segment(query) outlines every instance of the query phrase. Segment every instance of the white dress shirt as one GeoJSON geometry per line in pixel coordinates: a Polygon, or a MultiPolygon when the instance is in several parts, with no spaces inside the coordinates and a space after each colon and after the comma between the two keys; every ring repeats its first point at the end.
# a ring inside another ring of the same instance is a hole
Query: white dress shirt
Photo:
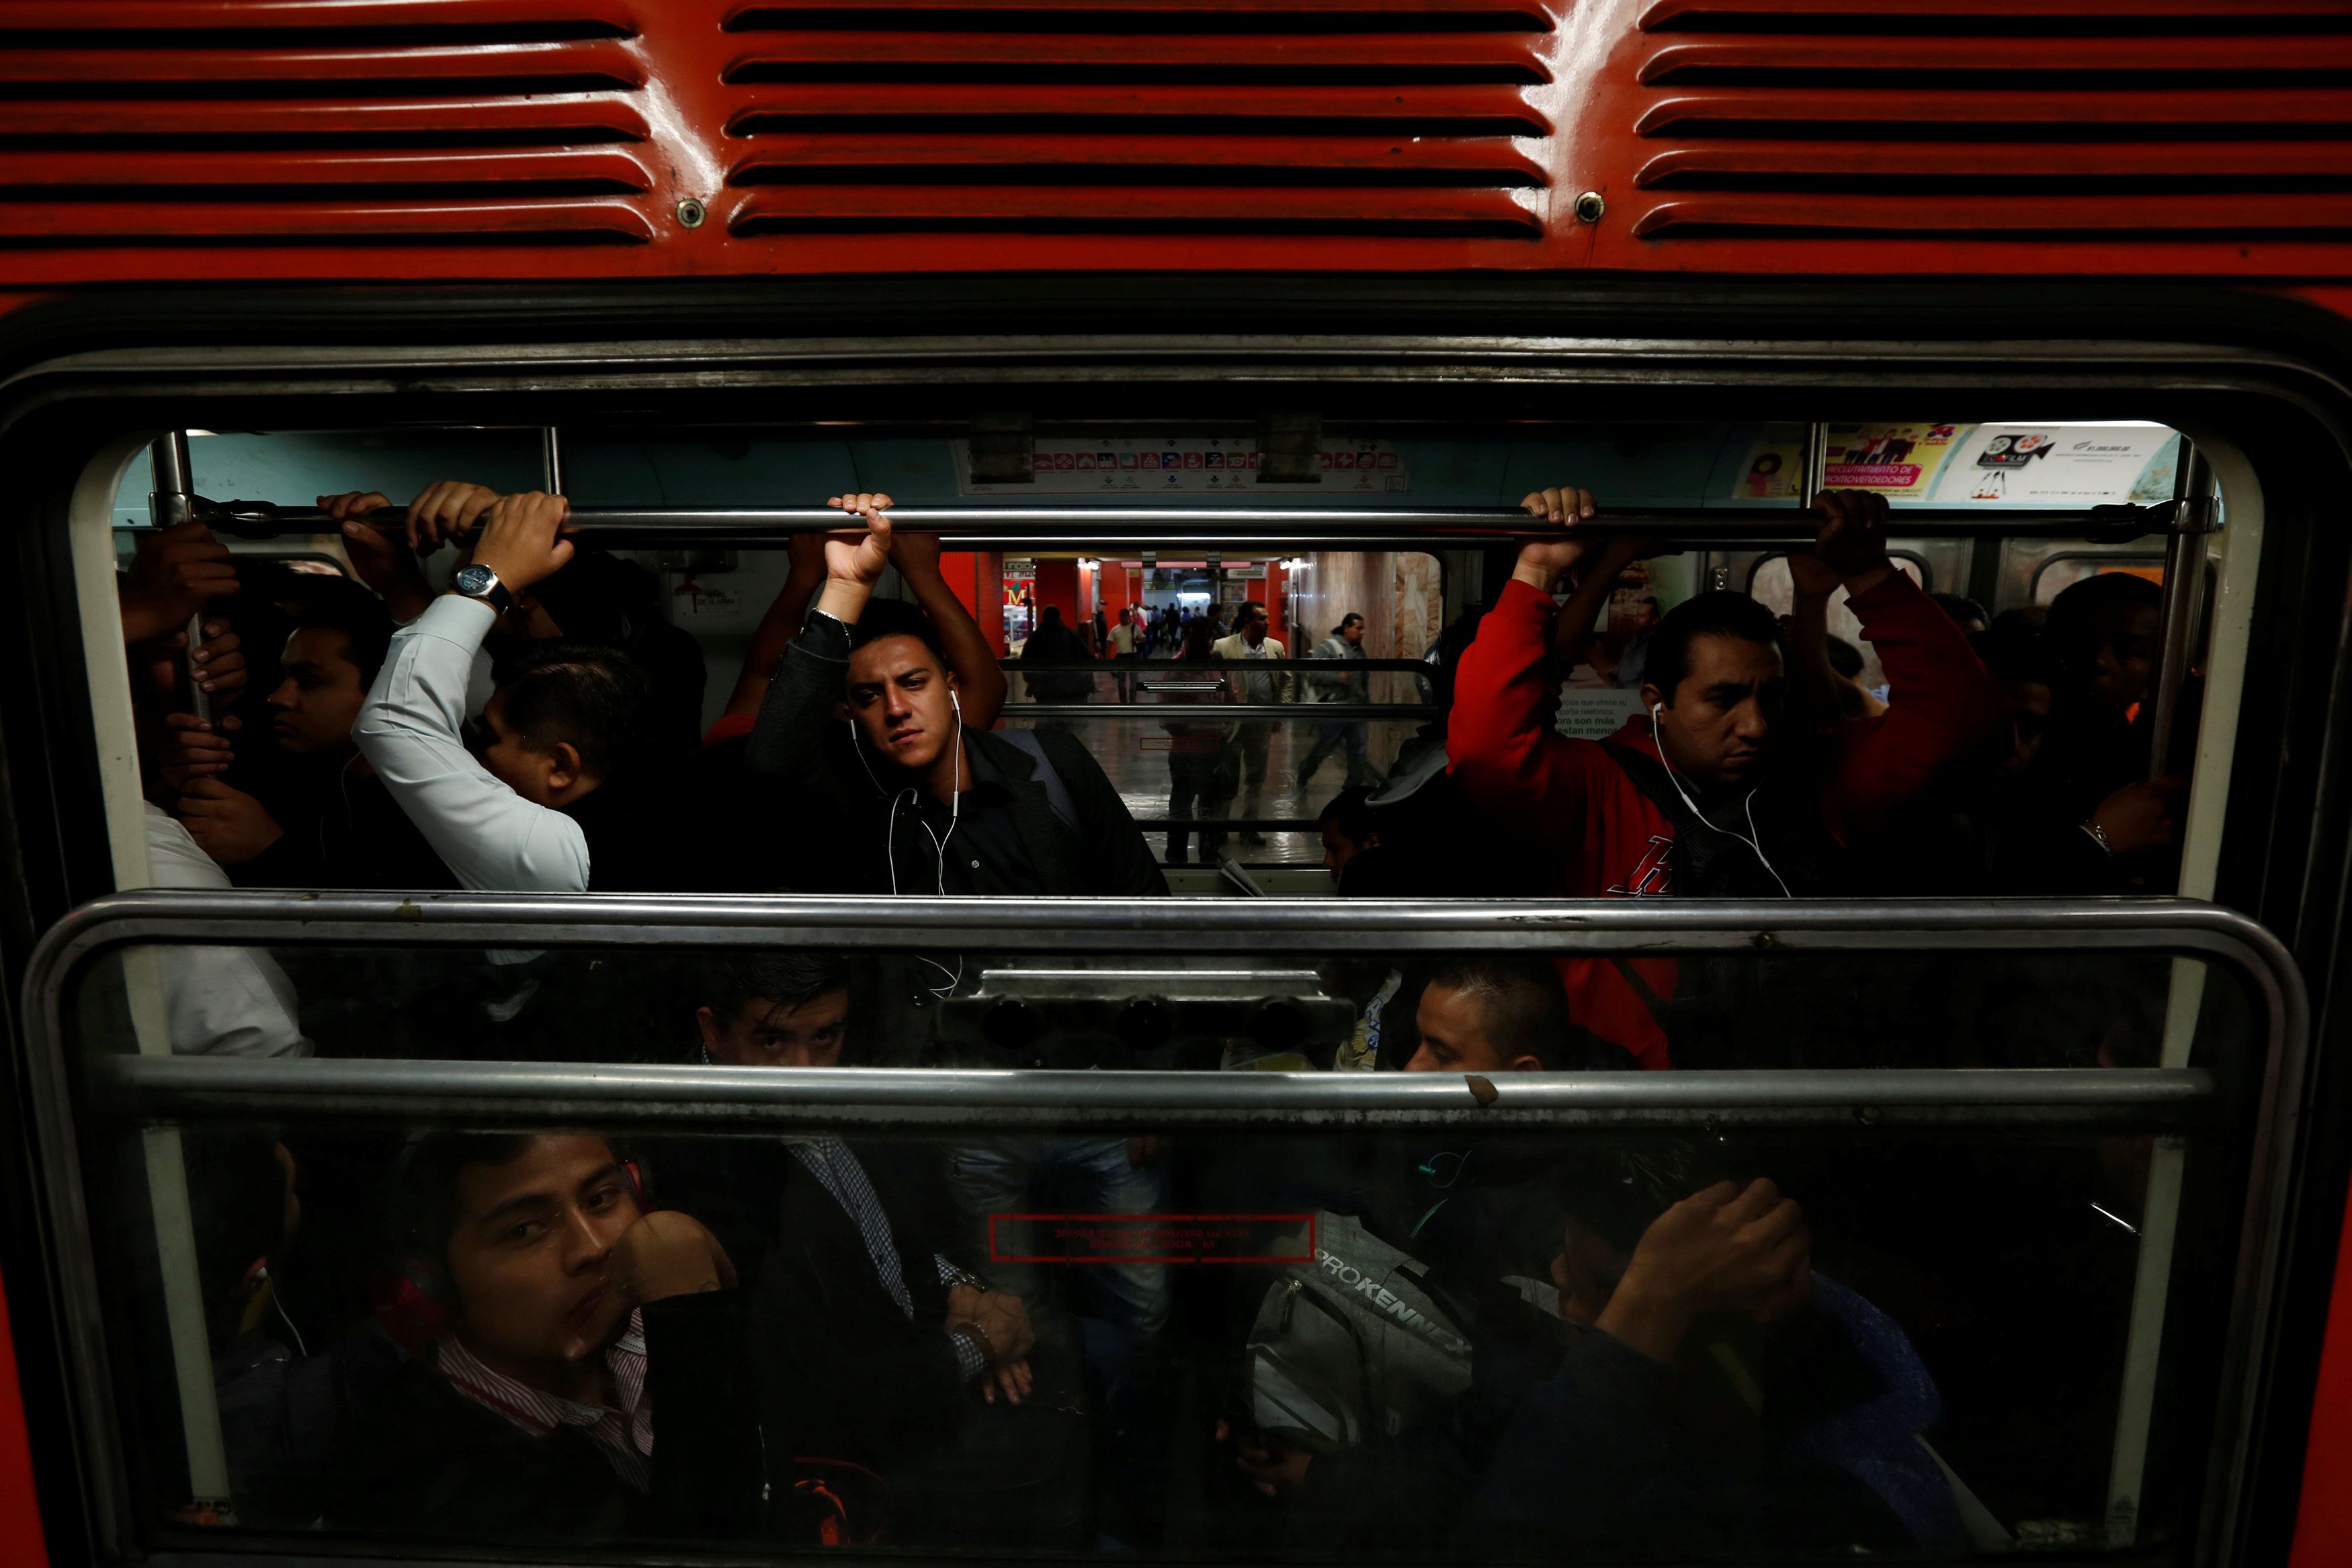
{"type": "Polygon", "coordinates": [[[488,603],[444,594],[414,622],[395,633],[381,672],[353,727],[353,738],[373,769],[457,881],[467,889],[519,892],[585,892],[591,862],[585,837],[578,823],[565,813],[526,800],[490,773],[470,752],[460,737],[468,685],[483,641],[497,619],[488,603]]]}
{"type": "MultiPolygon", "coordinates": [[[[311,1055],[314,1048],[299,1030],[298,999],[288,977],[265,949],[199,946],[163,944],[153,948],[161,974],[170,1045],[174,1053],[278,1057],[311,1055]]],[[[232,885],[225,871],[200,848],[179,821],[150,801],[145,804],[145,833],[152,879],[157,887],[226,890],[232,885]]]]}

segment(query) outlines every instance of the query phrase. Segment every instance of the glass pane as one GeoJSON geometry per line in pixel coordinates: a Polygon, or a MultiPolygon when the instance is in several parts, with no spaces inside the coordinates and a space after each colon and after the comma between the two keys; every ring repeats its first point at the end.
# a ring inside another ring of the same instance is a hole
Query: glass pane
{"type": "Polygon", "coordinates": [[[1624,1072],[1634,1055],[1600,1038],[1593,968],[1475,955],[1317,947],[1118,955],[1076,931],[1050,950],[834,953],[785,926],[770,947],[722,950],[147,946],[91,963],[66,999],[71,1046],[86,1058],[137,1051],[761,1066],[782,1081],[825,1067],[1035,1066],[1037,1092],[1083,1084],[1083,1112],[996,1107],[967,1126],[781,1110],[768,1131],[636,1101],[548,1134],[480,1106],[431,1119],[346,1092],[337,1115],[252,1100],[304,1061],[260,1062],[243,1094],[168,1136],[97,1119],[84,1135],[101,1297],[154,1539],[186,1517],[193,1452],[216,1443],[236,1538],[794,1550],[837,1542],[912,1553],[1149,1555],[1192,1560],[1556,1556],[1561,1552],[1920,1554],[2102,1542],[2154,1160],[2183,1173],[2142,1543],[2176,1539],[2191,1521],[2229,1285],[2241,1135],[2223,1113],[2259,1064],[2254,1009],[2226,970],[2142,954],[1989,956],[1745,952],[1628,961],[1664,1002],[1675,1067],[2207,1067],[2221,1082],[2210,1109],[2168,1128],[2079,1113],[1975,1129],[1897,1108],[1806,1114],[1801,1126],[1724,1107],[1682,1128],[1451,1116],[1418,1129],[1333,1115],[1237,1130],[1151,1109],[1123,1069],[1358,1073],[1624,1072]],[[210,1367],[172,1357],[173,1312],[202,1322],[210,1367]],[[192,1375],[217,1406],[217,1438],[185,1402],[192,1375]]]}

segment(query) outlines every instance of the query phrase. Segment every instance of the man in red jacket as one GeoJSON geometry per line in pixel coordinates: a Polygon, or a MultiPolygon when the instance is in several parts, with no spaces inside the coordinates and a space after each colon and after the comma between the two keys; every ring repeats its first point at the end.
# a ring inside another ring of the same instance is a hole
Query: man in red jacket
{"type": "MultiPolygon", "coordinates": [[[[1516,826],[1552,865],[1551,889],[1565,897],[1796,896],[1832,892],[1836,855],[2000,722],[2003,696],[1948,617],[1888,559],[1884,541],[1887,503],[1873,493],[1826,493],[1815,502],[1823,521],[1811,551],[1790,554],[1802,629],[1821,622],[1804,610],[1843,586],[1892,684],[1886,712],[1802,732],[1781,720],[1787,673],[1777,620],[1745,594],[1705,592],[1672,610],[1652,635],[1640,696],[1644,711],[1601,743],[1562,737],[1551,726],[1559,680],[1623,568],[1651,547],[1622,536],[1604,544],[1575,526],[1595,511],[1590,493],[1563,486],[1529,495],[1522,505],[1556,528],[1526,543],[1511,580],[1460,662],[1447,738],[1452,772],[1475,806],[1516,826]],[[1565,578],[1577,587],[1564,608],[1551,595],[1565,578]]],[[[1561,963],[1576,1021],[1654,1069],[1671,1065],[1661,1011],[1675,991],[1675,966],[1670,960],[1566,959],[1561,963]]]]}

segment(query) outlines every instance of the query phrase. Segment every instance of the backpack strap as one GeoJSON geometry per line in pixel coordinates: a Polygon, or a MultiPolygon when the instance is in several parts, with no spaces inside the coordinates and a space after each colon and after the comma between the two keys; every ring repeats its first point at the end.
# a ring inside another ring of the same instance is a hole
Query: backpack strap
{"type": "Polygon", "coordinates": [[[1036,731],[1029,729],[1004,729],[993,732],[997,737],[1009,743],[1031,758],[1037,767],[1034,779],[1044,786],[1052,812],[1065,828],[1076,834],[1080,830],[1075,803],[1061,775],[1050,758],[1044,742],[1036,731]]]}

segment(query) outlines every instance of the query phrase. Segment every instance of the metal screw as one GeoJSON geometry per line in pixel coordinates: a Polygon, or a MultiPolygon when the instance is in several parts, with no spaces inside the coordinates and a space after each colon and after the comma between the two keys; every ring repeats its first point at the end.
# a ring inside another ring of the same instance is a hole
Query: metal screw
{"type": "Polygon", "coordinates": [[[707,209],[700,201],[691,198],[688,198],[678,202],[675,209],[677,219],[683,227],[692,229],[701,226],[707,216],[707,209]]]}
{"type": "Polygon", "coordinates": [[[1574,204],[1574,214],[1579,221],[1589,224],[1598,223],[1605,214],[1605,202],[1601,193],[1588,190],[1578,196],[1574,204]]]}

